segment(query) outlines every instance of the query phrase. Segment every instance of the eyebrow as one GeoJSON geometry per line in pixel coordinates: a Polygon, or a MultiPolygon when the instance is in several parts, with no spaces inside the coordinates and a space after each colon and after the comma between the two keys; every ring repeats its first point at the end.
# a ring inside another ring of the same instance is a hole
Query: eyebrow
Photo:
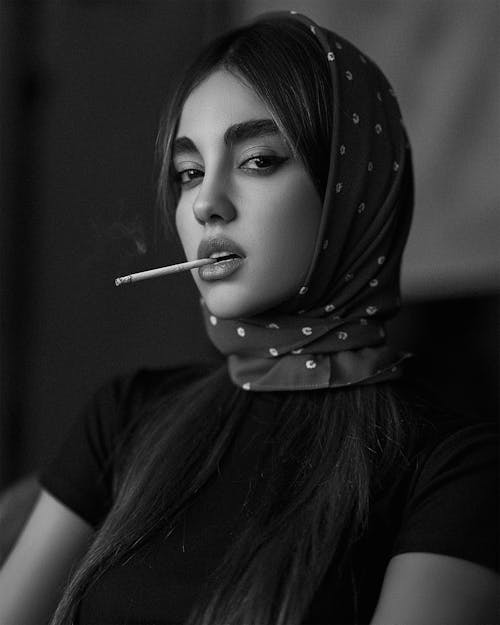
{"type": "MultiPolygon", "coordinates": [[[[271,119],[258,119],[256,120],[250,120],[232,125],[227,128],[224,134],[224,143],[228,146],[245,140],[267,135],[278,135],[282,136],[277,124],[271,119]]],[[[187,152],[199,152],[193,141],[184,135],[175,139],[173,145],[173,155],[174,157],[180,153],[187,152]]]]}

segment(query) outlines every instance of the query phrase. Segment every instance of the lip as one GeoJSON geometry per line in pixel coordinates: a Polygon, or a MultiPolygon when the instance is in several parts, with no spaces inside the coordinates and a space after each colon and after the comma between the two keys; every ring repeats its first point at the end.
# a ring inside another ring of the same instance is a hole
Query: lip
{"type": "Polygon", "coordinates": [[[233,241],[227,237],[223,236],[219,236],[201,240],[198,249],[198,258],[208,258],[213,252],[227,252],[238,255],[241,258],[234,258],[199,267],[198,274],[203,281],[212,281],[222,279],[232,274],[241,266],[244,261],[245,255],[242,249],[233,241]]]}
{"type": "Polygon", "coordinates": [[[203,266],[198,269],[198,274],[201,279],[205,281],[213,281],[225,278],[232,274],[243,264],[244,260],[243,258],[231,258],[233,259],[226,260],[203,266]]]}
{"type": "Polygon", "coordinates": [[[224,236],[219,236],[201,240],[198,250],[198,258],[208,258],[213,253],[226,251],[232,254],[236,254],[242,258],[246,257],[243,251],[234,241],[224,236]]]}

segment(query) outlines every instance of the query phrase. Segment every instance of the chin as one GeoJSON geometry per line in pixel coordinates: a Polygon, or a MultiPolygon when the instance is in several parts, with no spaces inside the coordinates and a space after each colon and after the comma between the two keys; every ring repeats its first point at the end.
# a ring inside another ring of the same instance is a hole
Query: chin
{"type": "Polygon", "coordinates": [[[210,313],[221,319],[238,319],[251,316],[259,312],[251,307],[246,306],[233,302],[226,304],[219,302],[211,302],[209,298],[205,299],[205,303],[210,313]]]}
{"type": "Polygon", "coordinates": [[[273,305],[268,302],[262,301],[256,301],[254,297],[250,299],[241,297],[234,293],[216,293],[212,292],[203,294],[205,303],[210,313],[221,319],[236,319],[247,318],[262,312],[268,309],[273,305]]]}

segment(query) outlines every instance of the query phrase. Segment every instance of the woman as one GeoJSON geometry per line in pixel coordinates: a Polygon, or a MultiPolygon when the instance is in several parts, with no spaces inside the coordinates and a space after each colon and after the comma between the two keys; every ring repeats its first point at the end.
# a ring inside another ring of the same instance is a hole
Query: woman
{"type": "Polygon", "coordinates": [[[55,611],[50,623],[155,623],[289,625],[301,623],[494,623],[497,580],[494,549],[494,433],[491,424],[467,421],[438,412],[412,391],[401,370],[408,355],[396,352],[386,341],[383,322],[398,310],[399,268],[414,205],[410,149],[393,92],[379,69],[350,43],[293,11],[269,14],[212,42],[190,67],[171,104],[159,142],[162,159],[159,190],[167,221],[174,222],[188,260],[217,254],[228,259],[193,272],[210,340],[228,358],[222,367],[211,369],[196,365],[161,371],[142,370],[104,387],[77,421],[56,459],[41,474],[42,496],[0,579],[0,622],[41,622],[55,611]]]}

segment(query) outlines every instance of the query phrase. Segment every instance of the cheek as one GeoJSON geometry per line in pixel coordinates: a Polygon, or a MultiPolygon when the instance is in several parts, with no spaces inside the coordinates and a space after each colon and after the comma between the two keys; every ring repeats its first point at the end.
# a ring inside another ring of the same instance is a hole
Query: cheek
{"type": "Polygon", "coordinates": [[[288,184],[285,191],[268,203],[266,213],[262,213],[256,220],[256,229],[258,233],[257,242],[262,263],[260,269],[264,284],[268,284],[270,289],[279,287],[281,292],[292,293],[300,287],[307,271],[313,254],[321,213],[321,201],[314,189],[310,189],[308,184],[302,184],[296,180],[296,184],[288,184]]]}
{"type": "Polygon", "coordinates": [[[304,264],[308,264],[313,252],[321,214],[321,203],[316,194],[309,189],[309,185],[297,184],[289,186],[286,193],[282,193],[280,198],[271,214],[267,228],[273,233],[273,246],[275,255],[288,257],[295,267],[304,264]]]}

